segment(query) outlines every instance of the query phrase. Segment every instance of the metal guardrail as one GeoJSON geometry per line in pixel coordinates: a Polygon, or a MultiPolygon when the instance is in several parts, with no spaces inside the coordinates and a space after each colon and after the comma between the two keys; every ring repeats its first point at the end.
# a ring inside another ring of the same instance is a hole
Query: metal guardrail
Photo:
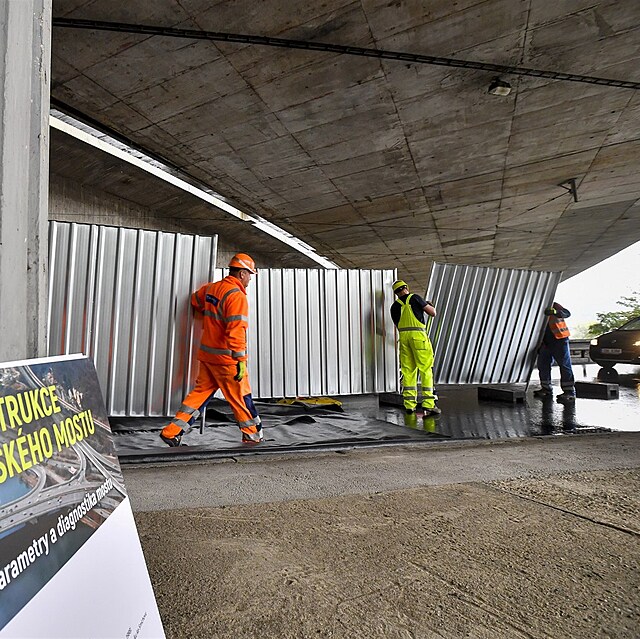
{"type": "Polygon", "coordinates": [[[583,376],[586,376],[587,372],[586,365],[594,363],[591,359],[589,353],[590,339],[570,339],[569,345],[571,361],[572,365],[582,365],[583,376]]]}
{"type": "Polygon", "coordinates": [[[571,360],[571,364],[582,364],[584,365],[593,363],[589,355],[590,339],[570,339],[569,344],[571,360]]]}

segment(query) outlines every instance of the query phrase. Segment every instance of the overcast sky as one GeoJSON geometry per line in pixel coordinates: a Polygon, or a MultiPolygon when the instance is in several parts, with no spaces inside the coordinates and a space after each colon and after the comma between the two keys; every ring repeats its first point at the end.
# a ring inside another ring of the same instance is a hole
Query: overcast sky
{"type": "Polygon", "coordinates": [[[596,312],[604,313],[624,309],[616,304],[620,298],[635,291],[640,292],[640,241],[604,261],[561,283],[558,287],[555,300],[572,312],[572,316],[567,322],[570,329],[574,326],[597,321],[596,312]]]}

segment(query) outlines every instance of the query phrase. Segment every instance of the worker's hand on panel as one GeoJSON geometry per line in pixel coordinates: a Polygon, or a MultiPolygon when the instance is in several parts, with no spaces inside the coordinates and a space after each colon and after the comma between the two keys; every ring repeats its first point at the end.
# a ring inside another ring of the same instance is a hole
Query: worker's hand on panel
{"type": "Polygon", "coordinates": [[[556,315],[557,313],[556,309],[552,307],[551,307],[544,310],[544,314],[547,316],[556,315]]]}

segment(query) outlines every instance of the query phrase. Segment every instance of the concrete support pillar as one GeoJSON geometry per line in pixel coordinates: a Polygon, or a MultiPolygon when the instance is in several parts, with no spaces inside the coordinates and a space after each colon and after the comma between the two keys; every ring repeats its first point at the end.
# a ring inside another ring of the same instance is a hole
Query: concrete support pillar
{"type": "Polygon", "coordinates": [[[47,305],[47,255],[49,112],[51,27],[52,0],[0,0],[0,171],[0,362],[46,355],[47,305]]]}

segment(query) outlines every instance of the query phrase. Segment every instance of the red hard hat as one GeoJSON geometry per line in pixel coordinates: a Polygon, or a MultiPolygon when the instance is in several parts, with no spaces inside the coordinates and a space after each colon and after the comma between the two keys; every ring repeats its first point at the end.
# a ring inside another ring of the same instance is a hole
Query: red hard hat
{"type": "Polygon", "coordinates": [[[238,253],[232,257],[228,265],[230,268],[234,268],[245,269],[249,271],[253,274],[257,274],[257,269],[256,269],[254,260],[247,254],[242,253],[238,253]]]}

